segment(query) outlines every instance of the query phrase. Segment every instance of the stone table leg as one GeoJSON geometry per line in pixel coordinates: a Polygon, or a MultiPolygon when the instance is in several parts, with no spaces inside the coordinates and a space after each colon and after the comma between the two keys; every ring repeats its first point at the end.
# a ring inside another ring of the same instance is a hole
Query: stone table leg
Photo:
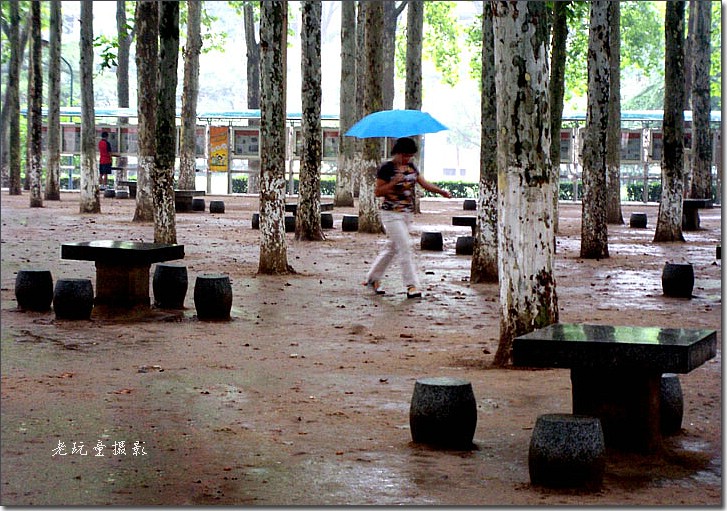
{"type": "Polygon", "coordinates": [[[660,394],[661,374],[618,370],[603,370],[588,368],[573,368],[571,372],[573,413],[598,417],[602,424],[606,446],[633,452],[651,453],[659,451],[662,447],[662,438],[660,426],[660,394]]]}
{"type": "Polygon", "coordinates": [[[141,306],[150,307],[149,281],[150,264],[131,265],[110,264],[96,261],[96,293],[95,304],[116,307],[136,307],[141,306]]]}

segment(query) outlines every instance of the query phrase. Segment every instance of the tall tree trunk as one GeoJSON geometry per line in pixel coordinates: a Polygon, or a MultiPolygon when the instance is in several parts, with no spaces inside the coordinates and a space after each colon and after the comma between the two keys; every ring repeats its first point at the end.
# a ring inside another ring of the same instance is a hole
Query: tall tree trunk
{"type": "Polygon", "coordinates": [[[692,175],[690,197],[712,199],[712,138],[710,130],[710,96],[711,16],[712,2],[696,1],[694,33],[692,57],[693,61],[692,72],[693,79],[691,92],[692,104],[692,134],[691,167],[692,175]]]}
{"type": "Polygon", "coordinates": [[[196,190],[196,111],[199,88],[199,57],[202,45],[202,41],[200,33],[201,13],[201,2],[187,2],[188,11],[187,18],[187,36],[186,45],[183,51],[184,57],[184,77],[182,101],[181,140],[179,177],[178,188],[182,190],[196,190]]]}
{"type": "MultiPolygon", "coordinates": [[[[261,58],[260,53],[260,46],[256,40],[255,35],[256,34],[254,17],[253,2],[245,2],[243,9],[246,47],[247,95],[247,108],[255,110],[260,108],[260,62],[261,58]]],[[[261,163],[259,159],[254,159],[249,162],[250,173],[248,180],[248,193],[258,193],[260,190],[260,171],[261,163]]],[[[260,119],[250,119],[247,123],[251,126],[260,126],[260,119]]]]}
{"type": "MultiPolygon", "coordinates": [[[[420,110],[422,105],[422,50],[424,7],[422,0],[409,0],[407,6],[406,47],[407,51],[406,56],[405,109],[420,110]]],[[[421,213],[421,204],[420,199],[424,192],[421,188],[417,186],[414,197],[414,213],[421,213]]],[[[413,137],[420,148],[420,159],[425,155],[422,136],[413,137]]],[[[423,173],[422,165],[419,170],[423,173]]],[[[423,165],[423,160],[419,161],[423,165]]]]}
{"type": "MultiPolygon", "coordinates": [[[[362,5],[365,11],[364,19],[365,43],[365,80],[364,113],[368,114],[382,110],[382,75],[381,70],[383,55],[382,35],[383,19],[383,7],[381,2],[364,2],[362,5]]],[[[359,211],[358,227],[359,232],[374,233],[384,232],[378,209],[378,203],[374,193],[377,169],[380,164],[381,152],[382,147],[380,138],[366,138],[364,142],[362,172],[360,178],[359,211]]]]}
{"type": "Polygon", "coordinates": [[[304,0],[301,5],[302,17],[301,45],[302,107],[302,128],[303,144],[301,160],[299,197],[296,217],[295,240],[319,241],[325,238],[321,226],[320,204],[321,142],[321,104],[322,96],[321,73],[321,23],[322,9],[320,0],[304,0]]]}
{"type": "MultiPolygon", "coordinates": [[[[119,108],[129,108],[129,71],[130,49],[132,36],[129,32],[127,27],[126,8],[126,0],[117,0],[116,18],[118,46],[116,75],[117,79],[117,99],[119,108]]],[[[121,188],[119,182],[127,180],[127,164],[128,160],[126,156],[119,156],[117,159],[117,165],[114,174],[114,185],[117,191],[121,188]]],[[[119,117],[117,123],[123,126],[128,124],[128,117],[119,117]]],[[[128,187],[123,187],[126,192],[128,187]]],[[[120,146],[115,149],[120,150],[120,146]]]]}
{"type": "Polygon", "coordinates": [[[395,95],[395,57],[396,35],[397,21],[398,17],[409,2],[405,1],[400,2],[397,7],[395,0],[380,0],[383,10],[382,26],[383,26],[381,43],[382,47],[382,59],[379,71],[382,81],[382,108],[386,110],[392,109],[395,95]]]}
{"type": "Polygon", "coordinates": [[[153,0],[139,0],[136,5],[135,21],[136,31],[136,52],[138,103],[138,150],[137,187],[136,206],[133,222],[148,222],[154,220],[154,206],[152,200],[152,192],[151,177],[155,163],[156,145],[156,119],[158,84],[158,39],[159,29],[158,25],[159,17],[157,2],[153,0]]]}
{"type": "Polygon", "coordinates": [[[30,40],[31,44],[29,78],[29,112],[33,112],[29,116],[28,144],[29,162],[26,177],[30,184],[30,207],[43,207],[42,188],[42,146],[41,142],[42,132],[42,113],[43,91],[41,35],[41,2],[31,2],[31,16],[32,20],[30,40]]]}
{"type": "Polygon", "coordinates": [[[497,180],[498,176],[497,161],[497,133],[495,67],[493,16],[491,4],[486,2],[483,9],[482,24],[481,109],[481,137],[480,160],[479,195],[473,254],[471,262],[470,279],[471,283],[498,282],[498,197],[497,180]]]}
{"type": "Polygon", "coordinates": [[[45,200],[60,200],[60,80],[61,28],[62,23],[61,12],[61,0],[52,0],[50,6],[50,20],[49,39],[50,37],[48,76],[48,112],[47,121],[48,125],[47,136],[47,166],[44,195],[45,200]]]}
{"type": "Polygon", "coordinates": [[[287,260],[287,247],[284,225],[284,204],[286,184],[285,176],[286,120],[286,59],[288,2],[276,0],[262,2],[261,7],[260,37],[261,57],[261,142],[260,146],[261,162],[260,197],[260,250],[258,274],[284,274],[294,272],[287,260]]]}
{"type": "Polygon", "coordinates": [[[500,339],[494,362],[498,366],[510,365],[512,357],[512,341],[517,336],[558,321],[556,286],[553,268],[554,252],[553,219],[550,150],[550,115],[548,101],[548,60],[545,3],[524,1],[512,2],[493,2],[497,104],[497,159],[499,191],[498,239],[500,288],[500,339]]]}
{"type": "Polygon", "coordinates": [[[151,176],[154,211],[154,243],[176,243],[174,180],[176,149],[176,97],[179,44],[179,3],[175,1],[159,2],[159,84],[157,110],[156,139],[156,159],[151,176]]]}
{"type": "Polygon", "coordinates": [[[620,150],[621,128],[620,52],[620,2],[609,2],[609,8],[611,12],[609,32],[611,52],[610,65],[610,80],[608,114],[608,125],[606,138],[607,198],[607,223],[620,225],[624,223],[621,205],[620,150]]]}
{"type": "Polygon", "coordinates": [[[684,122],[683,118],[684,102],[684,19],[685,1],[666,2],[665,23],[665,77],[662,162],[662,192],[654,238],[654,242],[684,241],[682,230],[682,202],[684,187],[684,122]]]}
{"type": "MultiPolygon", "coordinates": [[[[356,120],[364,118],[365,112],[364,102],[367,77],[366,72],[365,27],[365,2],[357,1],[356,26],[357,27],[356,40],[356,120]]],[[[355,146],[355,153],[358,158],[357,164],[354,166],[353,187],[353,193],[355,198],[360,196],[360,185],[362,177],[367,165],[364,154],[365,140],[356,138],[354,142],[355,146]]]]}
{"type": "Polygon", "coordinates": [[[11,54],[8,73],[8,86],[9,98],[8,105],[3,111],[8,111],[9,129],[8,143],[9,147],[9,195],[21,195],[22,191],[21,184],[20,125],[19,92],[20,63],[23,51],[20,42],[20,20],[18,2],[10,2],[10,29],[11,33],[10,38],[11,54]]]}
{"type": "Polygon", "coordinates": [[[610,12],[607,0],[595,0],[590,5],[591,12],[590,19],[588,61],[588,99],[583,158],[583,178],[584,192],[582,206],[581,241],[580,255],[584,258],[609,258],[606,213],[606,145],[608,122],[611,47],[609,42],[610,12]]]}
{"type": "Polygon", "coordinates": [[[79,209],[81,213],[97,213],[101,212],[99,193],[99,172],[96,159],[95,113],[93,78],[93,0],[81,0],[81,9],[80,67],[81,81],[81,109],[82,115],[81,138],[81,172],[79,209]]]}
{"type": "Polygon", "coordinates": [[[338,207],[353,207],[354,203],[353,192],[353,177],[355,170],[355,162],[361,159],[355,157],[355,138],[345,136],[346,131],[356,122],[356,35],[357,31],[356,20],[356,2],[341,2],[341,68],[340,89],[339,150],[336,175],[336,185],[334,195],[334,205],[338,207]]]}
{"type": "Polygon", "coordinates": [[[684,109],[690,109],[692,104],[693,73],[695,56],[693,49],[695,41],[695,23],[697,16],[696,10],[697,4],[702,3],[702,0],[688,0],[688,20],[686,29],[687,33],[685,43],[685,60],[684,64],[685,90],[684,109]]]}
{"type": "Polygon", "coordinates": [[[553,183],[554,233],[558,233],[559,221],[560,159],[561,159],[560,142],[565,85],[565,72],[567,52],[568,27],[567,20],[568,11],[571,7],[571,2],[561,1],[553,3],[553,18],[550,82],[549,87],[549,97],[551,116],[551,136],[552,140],[550,154],[553,167],[553,183]]]}

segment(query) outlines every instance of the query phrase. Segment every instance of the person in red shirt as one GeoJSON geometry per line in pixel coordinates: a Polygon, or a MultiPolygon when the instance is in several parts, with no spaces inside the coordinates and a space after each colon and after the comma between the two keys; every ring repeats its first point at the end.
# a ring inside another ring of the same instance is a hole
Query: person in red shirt
{"type": "Polygon", "coordinates": [[[112,159],[111,157],[112,147],[108,139],[108,132],[102,132],[98,147],[100,156],[99,161],[100,184],[105,188],[108,183],[108,176],[112,170],[112,159]]]}

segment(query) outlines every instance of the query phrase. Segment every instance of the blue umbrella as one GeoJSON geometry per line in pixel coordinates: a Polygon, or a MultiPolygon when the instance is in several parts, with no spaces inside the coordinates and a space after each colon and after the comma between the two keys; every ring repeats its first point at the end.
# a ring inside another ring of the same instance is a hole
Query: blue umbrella
{"type": "Polygon", "coordinates": [[[369,138],[382,137],[397,138],[437,132],[449,129],[427,113],[417,110],[384,110],[367,115],[350,128],[344,135],[360,138],[369,138]]]}

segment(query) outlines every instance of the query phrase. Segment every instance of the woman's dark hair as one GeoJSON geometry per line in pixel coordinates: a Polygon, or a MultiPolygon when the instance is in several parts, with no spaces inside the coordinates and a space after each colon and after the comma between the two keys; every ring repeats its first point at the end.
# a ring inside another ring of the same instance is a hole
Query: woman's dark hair
{"type": "Polygon", "coordinates": [[[418,150],[416,144],[414,140],[408,137],[403,137],[398,139],[392,148],[391,155],[400,154],[416,154],[418,150]]]}

